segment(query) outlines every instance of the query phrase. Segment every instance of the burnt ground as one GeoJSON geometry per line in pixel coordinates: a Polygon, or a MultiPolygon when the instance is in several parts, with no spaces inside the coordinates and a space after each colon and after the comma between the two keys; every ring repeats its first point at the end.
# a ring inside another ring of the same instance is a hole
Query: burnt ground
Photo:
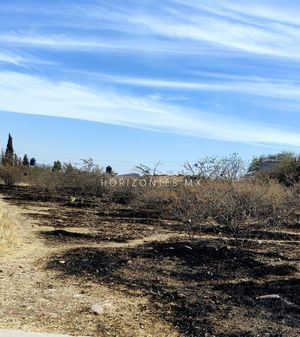
{"type": "MultiPolygon", "coordinates": [[[[8,202],[27,209],[27,216],[35,221],[38,227],[34,233],[52,253],[47,256],[39,259],[38,263],[45,273],[54,273],[55,277],[65,283],[77,281],[77,285],[84,293],[86,284],[93,284],[94,289],[104,285],[114,292],[118,292],[126,296],[138,296],[149,299],[149,303],[139,310],[150,310],[175,331],[179,336],[232,337],[295,337],[300,335],[300,287],[299,258],[300,248],[299,225],[262,228],[258,224],[252,226],[247,236],[251,241],[241,245],[236,245],[237,239],[222,226],[204,226],[200,237],[189,239],[183,226],[169,219],[162,219],[153,211],[142,209],[132,209],[127,206],[92,200],[84,200],[79,204],[73,205],[62,199],[53,201],[38,201],[35,195],[31,196],[31,190],[23,187],[18,189],[3,189],[0,193],[4,193],[8,202]],[[47,212],[29,212],[35,207],[47,207],[47,212]]],[[[94,336],[106,336],[104,330],[99,327],[94,336]]],[[[149,330],[144,335],[140,332],[137,336],[157,336],[149,330]]],[[[113,323],[109,335],[117,336],[113,323]]],[[[171,336],[170,332],[159,336],[171,336]]]]}

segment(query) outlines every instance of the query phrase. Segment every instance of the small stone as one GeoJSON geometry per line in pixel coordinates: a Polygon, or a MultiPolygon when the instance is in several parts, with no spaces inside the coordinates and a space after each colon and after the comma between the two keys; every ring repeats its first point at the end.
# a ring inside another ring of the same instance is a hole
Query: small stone
{"type": "Polygon", "coordinates": [[[92,305],[90,308],[91,312],[95,314],[96,315],[102,315],[104,313],[104,309],[102,305],[96,304],[92,305]]]}

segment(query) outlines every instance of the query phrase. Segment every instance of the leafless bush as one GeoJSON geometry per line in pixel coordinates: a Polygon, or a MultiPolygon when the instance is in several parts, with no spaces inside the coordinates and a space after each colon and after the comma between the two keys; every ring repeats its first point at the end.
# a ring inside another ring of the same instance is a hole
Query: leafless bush
{"type": "Polygon", "coordinates": [[[5,165],[0,167],[0,177],[2,181],[3,179],[4,184],[8,186],[12,186],[19,182],[21,182],[20,181],[22,177],[22,169],[18,166],[8,166],[5,165]]]}
{"type": "Polygon", "coordinates": [[[188,177],[195,179],[222,179],[229,180],[236,179],[242,175],[245,171],[245,164],[239,156],[235,153],[227,157],[222,158],[218,157],[205,157],[199,160],[194,164],[186,163],[184,166],[185,170],[184,174],[188,177]]]}
{"type": "Polygon", "coordinates": [[[133,202],[136,198],[138,192],[136,188],[129,184],[125,186],[121,186],[111,187],[109,192],[110,196],[110,200],[118,204],[127,205],[133,202]]]}
{"type": "Polygon", "coordinates": [[[83,218],[83,223],[84,227],[88,228],[90,234],[95,235],[97,232],[97,216],[94,211],[93,209],[85,209],[84,215],[83,218]]]}
{"type": "Polygon", "coordinates": [[[157,212],[160,216],[170,216],[172,213],[172,209],[175,197],[172,189],[165,186],[144,186],[146,187],[139,188],[134,201],[133,206],[136,207],[140,207],[150,209],[157,212]]]}
{"type": "Polygon", "coordinates": [[[209,215],[204,206],[204,195],[202,190],[198,188],[189,188],[182,186],[178,186],[175,190],[175,197],[172,205],[174,217],[183,224],[190,239],[194,241],[195,235],[202,235],[203,227],[209,215]]]}
{"type": "Polygon", "coordinates": [[[206,208],[209,212],[211,217],[218,223],[225,226],[234,237],[248,239],[254,223],[261,228],[268,226],[275,226],[284,225],[292,219],[293,207],[293,191],[273,180],[266,181],[215,181],[214,183],[206,184],[206,196],[207,194],[206,208]]]}
{"type": "Polygon", "coordinates": [[[84,166],[80,169],[72,167],[69,165],[65,167],[62,173],[62,192],[65,191],[65,193],[74,195],[75,196],[95,196],[99,197],[103,195],[106,189],[105,186],[105,176],[102,169],[101,169],[96,165],[93,164],[92,160],[83,161],[84,166]]]}
{"type": "Polygon", "coordinates": [[[34,190],[36,198],[42,197],[42,198],[47,200],[57,196],[62,186],[62,176],[61,172],[52,171],[46,168],[35,170],[31,173],[30,180],[31,188],[34,190]]]}
{"type": "Polygon", "coordinates": [[[254,240],[253,231],[253,225],[263,228],[267,226],[277,226],[291,221],[293,213],[293,206],[295,193],[290,189],[273,180],[241,180],[205,179],[197,182],[197,184],[186,186],[183,183],[173,187],[156,187],[144,189],[138,197],[139,205],[156,210],[166,217],[172,215],[184,225],[188,234],[191,239],[202,234],[208,225],[211,226],[219,225],[223,227],[229,238],[233,240],[234,244],[238,246],[248,241],[250,237],[254,240]]]}
{"type": "Polygon", "coordinates": [[[93,164],[92,160],[88,160],[83,163],[84,164],[82,168],[76,168],[69,164],[64,166],[63,171],[53,171],[47,168],[34,171],[31,175],[31,185],[40,192],[47,198],[55,197],[59,196],[63,197],[65,196],[77,198],[88,196],[91,197],[100,197],[106,192],[105,182],[105,176],[102,170],[97,166],[93,164]]]}
{"type": "Polygon", "coordinates": [[[262,225],[273,226],[279,226],[288,223],[292,220],[295,209],[299,195],[293,188],[289,188],[281,184],[274,180],[270,180],[262,186],[257,186],[257,188],[265,189],[265,192],[263,198],[261,198],[259,203],[257,207],[257,214],[253,215],[259,220],[262,225]]]}

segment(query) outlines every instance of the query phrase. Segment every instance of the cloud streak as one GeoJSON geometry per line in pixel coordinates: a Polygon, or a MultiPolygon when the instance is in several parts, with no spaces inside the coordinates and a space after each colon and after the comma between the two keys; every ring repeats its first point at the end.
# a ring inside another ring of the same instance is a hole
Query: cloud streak
{"type": "Polygon", "coordinates": [[[181,12],[169,17],[157,17],[146,15],[135,16],[131,19],[132,23],[143,27],[150,33],[180,41],[188,40],[208,43],[219,48],[227,48],[246,53],[256,54],[275,57],[279,57],[299,59],[300,28],[276,23],[269,23],[267,27],[263,27],[246,22],[241,22],[233,20],[225,14],[221,17],[207,16],[200,12],[188,16],[181,12]]]}
{"type": "Polygon", "coordinates": [[[20,65],[26,62],[24,58],[17,55],[13,55],[9,53],[3,52],[0,51],[0,62],[12,64],[16,65],[20,65]]]}
{"type": "Polygon", "coordinates": [[[94,76],[105,82],[124,85],[132,86],[174,90],[179,91],[200,91],[213,92],[236,93],[240,94],[274,98],[279,99],[295,100],[300,101],[300,83],[296,81],[286,80],[278,80],[274,79],[250,76],[225,76],[222,74],[215,74],[210,73],[205,74],[208,79],[199,78],[198,80],[188,81],[182,81],[135,77],[116,76],[104,74],[90,74],[90,76],[94,76]]]}
{"type": "MultiPolygon", "coordinates": [[[[69,51],[95,53],[101,53],[105,52],[110,53],[125,53],[134,54],[138,53],[159,54],[165,54],[177,56],[189,55],[194,56],[207,54],[206,46],[194,45],[190,45],[188,49],[184,48],[173,41],[169,40],[159,40],[149,37],[145,44],[145,38],[141,36],[137,36],[133,38],[123,37],[109,39],[105,38],[95,38],[90,36],[84,37],[72,36],[64,34],[49,34],[37,35],[29,34],[25,33],[8,33],[0,34],[0,41],[7,46],[14,47],[18,47],[30,49],[41,49],[61,51],[69,51]]],[[[211,50],[211,54],[219,54],[218,50],[211,50]]]]}
{"type": "Polygon", "coordinates": [[[300,134],[282,130],[278,127],[255,123],[243,120],[229,118],[223,115],[213,114],[193,109],[187,109],[182,106],[157,102],[150,98],[126,94],[118,91],[110,91],[104,88],[96,89],[70,82],[53,82],[41,77],[11,72],[0,72],[0,109],[6,111],[69,118],[73,118],[97,122],[172,133],[219,140],[248,143],[278,144],[300,146],[300,134]]]}
{"type": "Polygon", "coordinates": [[[97,6],[90,1],[84,6],[70,6],[69,12],[57,10],[56,15],[54,8],[49,9],[49,23],[45,20],[44,24],[47,29],[33,30],[27,31],[23,29],[14,33],[3,31],[0,35],[0,41],[8,44],[39,48],[88,51],[102,50],[113,51],[142,51],[166,53],[197,54],[216,52],[227,54],[231,51],[239,53],[259,55],[277,58],[291,58],[299,61],[300,55],[300,21],[295,13],[300,13],[298,9],[278,11],[271,6],[261,6],[261,3],[255,2],[250,6],[238,1],[221,2],[217,0],[201,1],[164,0],[159,12],[149,5],[135,8],[134,6],[127,10],[120,6],[106,5],[97,6]],[[58,34],[50,28],[53,21],[58,20],[57,24],[62,27],[62,34],[58,34]],[[111,33],[109,39],[103,38],[103,31],[111,33]]]}

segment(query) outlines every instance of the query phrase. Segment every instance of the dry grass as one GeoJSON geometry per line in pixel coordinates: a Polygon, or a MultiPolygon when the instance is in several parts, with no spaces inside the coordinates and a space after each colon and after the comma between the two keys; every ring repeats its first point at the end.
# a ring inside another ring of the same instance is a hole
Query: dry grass
{"type": "Polygon", "coordinates": [[[269,179],[263,180],[258,179],[254,180],[242,180],[202,179],[204,180],[192,181],[192,185],[178,184],[175,186],[168,186],[148,187],[142,188],[130,205],[134,208],[140,207],[150,209],[156,212],[161,216],[175,218],[185,226],[188,234],[194,236],[195,234],[199,235],[208,226],[220,225],[228,233],[237,238],[237,243],[247,242],[248,235],[253,239],[253,235],[249,233],[256,227],[260,229],[281,226],[295,221],[295,209],[299,200],[299,193],[297,188],[289,188],[274,180],[269,179]]]}
{"type": "Polygon", "coordinates": [[[3,209],[2,205],[0,205],[0,252],[5,250],[10,249],[16,245],[17,241],[16,229],[17,221],[10,213],[3,209]]]}

